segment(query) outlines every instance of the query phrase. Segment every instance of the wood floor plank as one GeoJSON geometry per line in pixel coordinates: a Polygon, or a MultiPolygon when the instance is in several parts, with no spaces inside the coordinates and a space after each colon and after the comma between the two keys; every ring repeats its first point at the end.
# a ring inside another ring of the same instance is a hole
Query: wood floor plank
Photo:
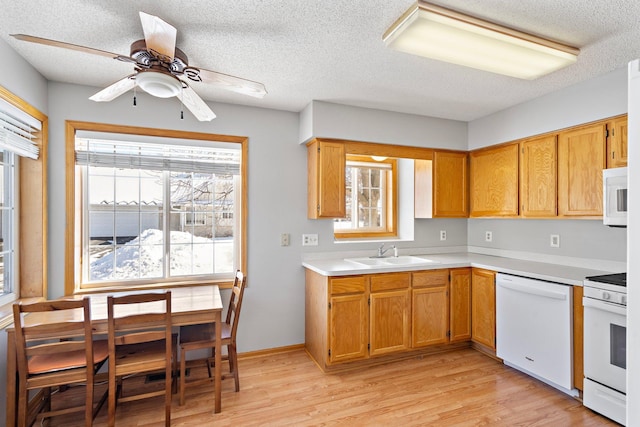
{"type": "MultiPolygon", "coordinates": [[[[239,360],[241,392],[235,394],[233,380],[222,381],[222,413],[213,414],[213,384],[206,384],[187,388],[185,406],[179,406],[175,395],[172,410],[172,426],[184,427],[199,426],[364,426],[582,426],[587,427],[612,426],[616,424],[582,406],[580,402],[471,348],[441,353],[346,372],[323,374],[302,349],[239,360]]],[[[120,405],[117,412],[117,425],[127,427],[147,427],[163,425],[162,398],[120,405]]],[[[79,425],[79,420],[68,417],[57,417],[48,424],[53,427],[79,425]]],[[[106,426],[106,406],[93,423],[97,427],[106,426]]],[[[204,370],[192,370],[192,376],[206,375],[204,370]]],[[[73,389],[65,393],[78,393],[73,389]]]]}

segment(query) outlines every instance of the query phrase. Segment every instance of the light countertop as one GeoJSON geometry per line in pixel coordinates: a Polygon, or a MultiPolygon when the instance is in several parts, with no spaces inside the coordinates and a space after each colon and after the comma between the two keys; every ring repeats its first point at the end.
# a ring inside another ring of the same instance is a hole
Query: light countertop
{"type": "Polygon", "coordinates": [[[302,266],[324,276],[342,276],[394,272],[457,268],[462,267],[478,267],[498,272],[522,276],[569,285],[582,286],[585,277],[610,273],[606,271],[588,269],[557,264],[529,261],[518,259],[487,255],[465,252],[455,253],[420,255],[416,256],[433,261],[433,263],[382,267],[359,265],[341,258],[310,260],[303,262],[302,266]]]}

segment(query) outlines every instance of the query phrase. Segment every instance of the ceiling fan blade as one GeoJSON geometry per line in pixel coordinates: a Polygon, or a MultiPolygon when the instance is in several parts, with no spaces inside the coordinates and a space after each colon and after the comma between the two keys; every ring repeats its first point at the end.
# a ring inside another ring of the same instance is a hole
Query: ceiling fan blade
{"type": "Polygon", "coordinates": [[[215,113],[210,109],[206,103],[202,100],[190,86],[186,85],[186,86],[182,91],[182,102],[193,114],[199,121],[210,121],[216,117],[215,113]]]}
{"type": "Polygon", "coordinates": [[[135,73],[116,82],[95,94],[88,99],[98,102],[106,102],[111,101],[117,97],[134,88],[136,83],[134,77],[135,73]]]}
{"type": "Polygon", "coordinates": [[[187,67],[184,72],[190,80],[197,81],[201,81],[208,84],[212,84],[232,91],[259,98],[263,98],[267,92],[265,86],[261,83],[221,73],[200,68],[191,67],[187,67]]]}
{"type": "Polygon", "coordinates": [[[129,62],[136,63],[135,59],[122,55],[110,52],[64,42],[23,34],[12,34],[11,36],[19,40],[24,41],[68,49],[90,54],[97,55],[120,60],[124,62],[129,62]]]}
{"type": "Polygon", "coordinates": [[[145,37],[145,41],[147,49],[157,54],[170,60],[174,59],[177,32],[176,28],[156,16],[144,13],[145,12],[139,12],[142,25],[145,37]]]}

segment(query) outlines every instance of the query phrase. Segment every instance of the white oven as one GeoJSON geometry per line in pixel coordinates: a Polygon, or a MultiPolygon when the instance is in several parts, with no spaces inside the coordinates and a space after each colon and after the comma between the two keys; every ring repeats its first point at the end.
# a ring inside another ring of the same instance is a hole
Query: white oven
{"type": "Polygon", "coordinates": [[[626,418],[626,286],[610,283],[596,282],[597,276],[584,281],[584,377],[585,375],[583,401],[584,405],[624,425],[626,418]]]}

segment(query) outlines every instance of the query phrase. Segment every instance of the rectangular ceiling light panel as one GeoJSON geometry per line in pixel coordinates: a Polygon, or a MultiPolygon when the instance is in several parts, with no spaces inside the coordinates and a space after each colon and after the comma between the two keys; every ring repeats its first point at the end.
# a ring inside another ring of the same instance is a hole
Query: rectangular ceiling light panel
{"type": "Polygon", "coordinates": [[[421,1],[419,1],[384,33],[383,40],[387,46],[399,51],[495,73],[531,80],[575,63],[577,59],[578,49],[465,15],[421,1]]]}

